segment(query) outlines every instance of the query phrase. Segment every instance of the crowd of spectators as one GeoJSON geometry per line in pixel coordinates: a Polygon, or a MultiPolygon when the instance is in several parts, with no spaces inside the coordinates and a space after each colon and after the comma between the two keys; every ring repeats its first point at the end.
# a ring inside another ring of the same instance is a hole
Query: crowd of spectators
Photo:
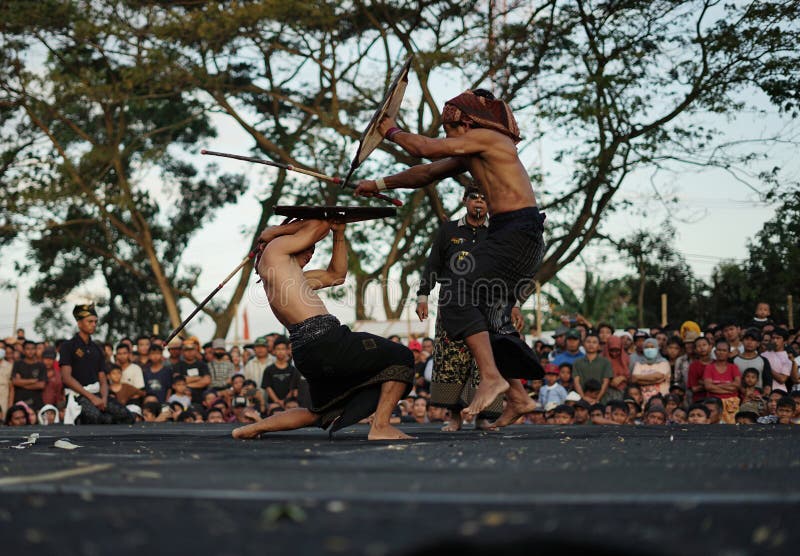
{"type": "MultiPolygon", "coordinates": [[[[550,337],[530,340],[545,369],[544,379],[524,383],[537,409],[519,419],[518,424],[598,425],[775,424],[800,423],[800,377],[796,358],[800,350],[800,333],[770,319],[769,305],[761,302],[750,322],[723,321],[702,326],[689,320],[678,326],[618,329],[606,322],[594,325],[582,316],[566,317],[550,337]]],[[[244,345],[229,347],[221,337],[202,345],[196,337],[172,340],[168,345],[158,336],[143,336],[102,344],[109,394],[129,411],[133,422],[248,423],[289,408],[311,406],[308,384],[292,363],[291,345],[284,336],[273,332],[244,345]]],[[[5,426],[63,423],[66,403],[59,368],[59,348],[62,342],[32,341],[21,328],[16,335],[0,342],[0,410],[5,426]]],[[[411,338],[405,341],[415,355],[416,379],[410,395],[398,403],[392,422],[447,423],[449,410],[429,404],[434,340],[411,338]]]]}

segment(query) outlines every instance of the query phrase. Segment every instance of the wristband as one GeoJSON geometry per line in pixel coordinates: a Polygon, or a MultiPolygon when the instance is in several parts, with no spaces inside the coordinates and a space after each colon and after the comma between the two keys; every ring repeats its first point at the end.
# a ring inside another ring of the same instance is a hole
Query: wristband
{"type": "Polygon", "coordinates": [[[417,296],[417,303],[428,303],[428,295],[423,295],[421,294],[417,296]]]}
{"type": "Polygon", "coordinates": [[[404,131],[398,127],[391,127],[387,132],[384,137],[389,141],[393,141],[394,136],[398,133],[404,131]]]}
{"type": "Polygon", "coordinates": [[[376,182],[377,190],[380,191],[384,191],[388,189],[387,185],[386,185],[384,180],[381,176],[375,180],[376,182]]]}

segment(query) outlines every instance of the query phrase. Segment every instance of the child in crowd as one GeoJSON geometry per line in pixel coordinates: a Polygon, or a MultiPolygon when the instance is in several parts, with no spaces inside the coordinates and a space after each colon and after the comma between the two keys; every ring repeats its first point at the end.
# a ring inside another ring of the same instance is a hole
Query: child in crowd
{"type": "Polygon", "coordinates": [[[186,378],[181,375],[175,374],[173,378],[172,388],[174,393],[168,398],[167,402],[170,404],[175,401],[180,402],[184,410],[188,409],[192,402],[190,390],[186,382],[186,378]]]}
{"type": "Polygon", "coordinates": [[[786,425],[793,424],[793,421],[796,408],[796,401],[789,396],[784,396],[776,402],[776,410],[777,424],[786,425]]]}
{"type": "Polygon", "coordinates": [[[712,411],[703,403],[696,403],[689,407],[687,418],[688,424],[702,424],[704,425],[709,424],[709,419],[712,411]]]}
{"type": "Polygon", "coordinates": [[[686,424],[688,415],[686,410],[682,407],[677,407],[671,412],[669,422],[673,424],[686,424]]]}
{"type": "Polygon", "coordinates": [[[553,412],[553,424],[560,425],[574,425],[575,409],[571,406],[563,404],[555,408],[553,412]]]}
{"type": "Polygon", "coordinates": [[[545,385],[541,387],[538,397],[538,401],[542,407],[546,407],[551,402],[556,402],[556,405],[560,405],[565,402],[568,392],[558,381],[560,373],[559,368],[553,364],[546,364],[544,372],[545,385]]]}

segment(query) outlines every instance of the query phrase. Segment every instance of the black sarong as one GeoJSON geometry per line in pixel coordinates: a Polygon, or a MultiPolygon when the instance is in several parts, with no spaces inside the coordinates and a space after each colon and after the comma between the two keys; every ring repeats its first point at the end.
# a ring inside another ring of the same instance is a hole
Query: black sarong
{"type": "Polygon", "coordinates": [[[404,396],[410,392],[414,379],[413,353],[405,346],[381,337],[366,333],[353,332],[331,315],[320,315],[289,327],[293,356],[296,367],[307,380],[311,399],[311,412],[321,415],[317,425],[325,429],[335,422],[331,432],[358,422],[372,414],[376,410],[382,383],[389,381],[405,382],[407,386],[404,396]]]}
{"type": "Polygon", "coordinates": [[[489,332],[497,368],[505,378],[539,379],[543,377],[543,369],[532,349],[520,338],[511,321],[511,312],[517,300],[525,297],[529,293],[533,278],[544,254],[543,227],[544,216],[535,206],[491,216],[488,237],[467,254],[460,268],[455,268],[448,282],[442,284],[439,303],[443,325],[449,338],[462,339],[484,331],[489,332]]]}

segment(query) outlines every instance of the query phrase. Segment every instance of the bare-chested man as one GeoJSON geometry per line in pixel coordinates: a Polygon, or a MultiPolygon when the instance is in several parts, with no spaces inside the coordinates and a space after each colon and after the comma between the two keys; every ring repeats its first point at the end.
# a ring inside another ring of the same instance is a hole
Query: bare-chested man
{"type": "Polygon", "coordinates": [[[312,404],[311,409],[295,408],[280,412],[258,422],[234,429],[233,438],[252,438],[266,432],[289,430],[315,425],[334,431],[374,414],[368,436],[369,440],[406,439],[410,437],[389,424],[392,410],[411,389],[414,375],[412,352],[404,346],[370,334],[352,332],[327,311],[316,290],[342,284],[347,273],[347,250],[343,224],[317,220],[303,220],[268,228],[260,236],[261,252],[257,268],[274,314],[289,331],[295,365],[308,381],[312,404]],[[326,269],[303,271],[314,253],[315,245],[333,230],[333,247],[331,261],[326,269]]]}
{"type": "Polygon", "coordinates": [[[446,102],[441,116],[447,138],[439,139],[422,136],[400,130],[393,119],[385,119],[379,126],[380,132],[412,155],[432,159],[432,163],[419,165],[392,176],[359,182],[354,194],[369,196],[384,189],[420,188],[447,177],[469,172],[485,194],[491,217],[488,238],[471,252],[474,264],[464,266],[470,269],[441,291],[442,321],[449,337],[465,340],[478,365],[481,381],[472,402],[463,412],[473,417],[491,404],[499,394],[506,393],[506,410],[493,425],[502,426],[515,422],[519,415],[532,411],[536,406],[526,393],[518,378],[542,378],[543,370],[532,350],[521,340],[511,321],[511,312],[516,301],[525,297],[544,252],[542,233],[544,216],[538,211],[529,176],[518,156],[516,144],[520,139],[518,128],[509,107],[486,90],[466,92],[446,102]]]}

